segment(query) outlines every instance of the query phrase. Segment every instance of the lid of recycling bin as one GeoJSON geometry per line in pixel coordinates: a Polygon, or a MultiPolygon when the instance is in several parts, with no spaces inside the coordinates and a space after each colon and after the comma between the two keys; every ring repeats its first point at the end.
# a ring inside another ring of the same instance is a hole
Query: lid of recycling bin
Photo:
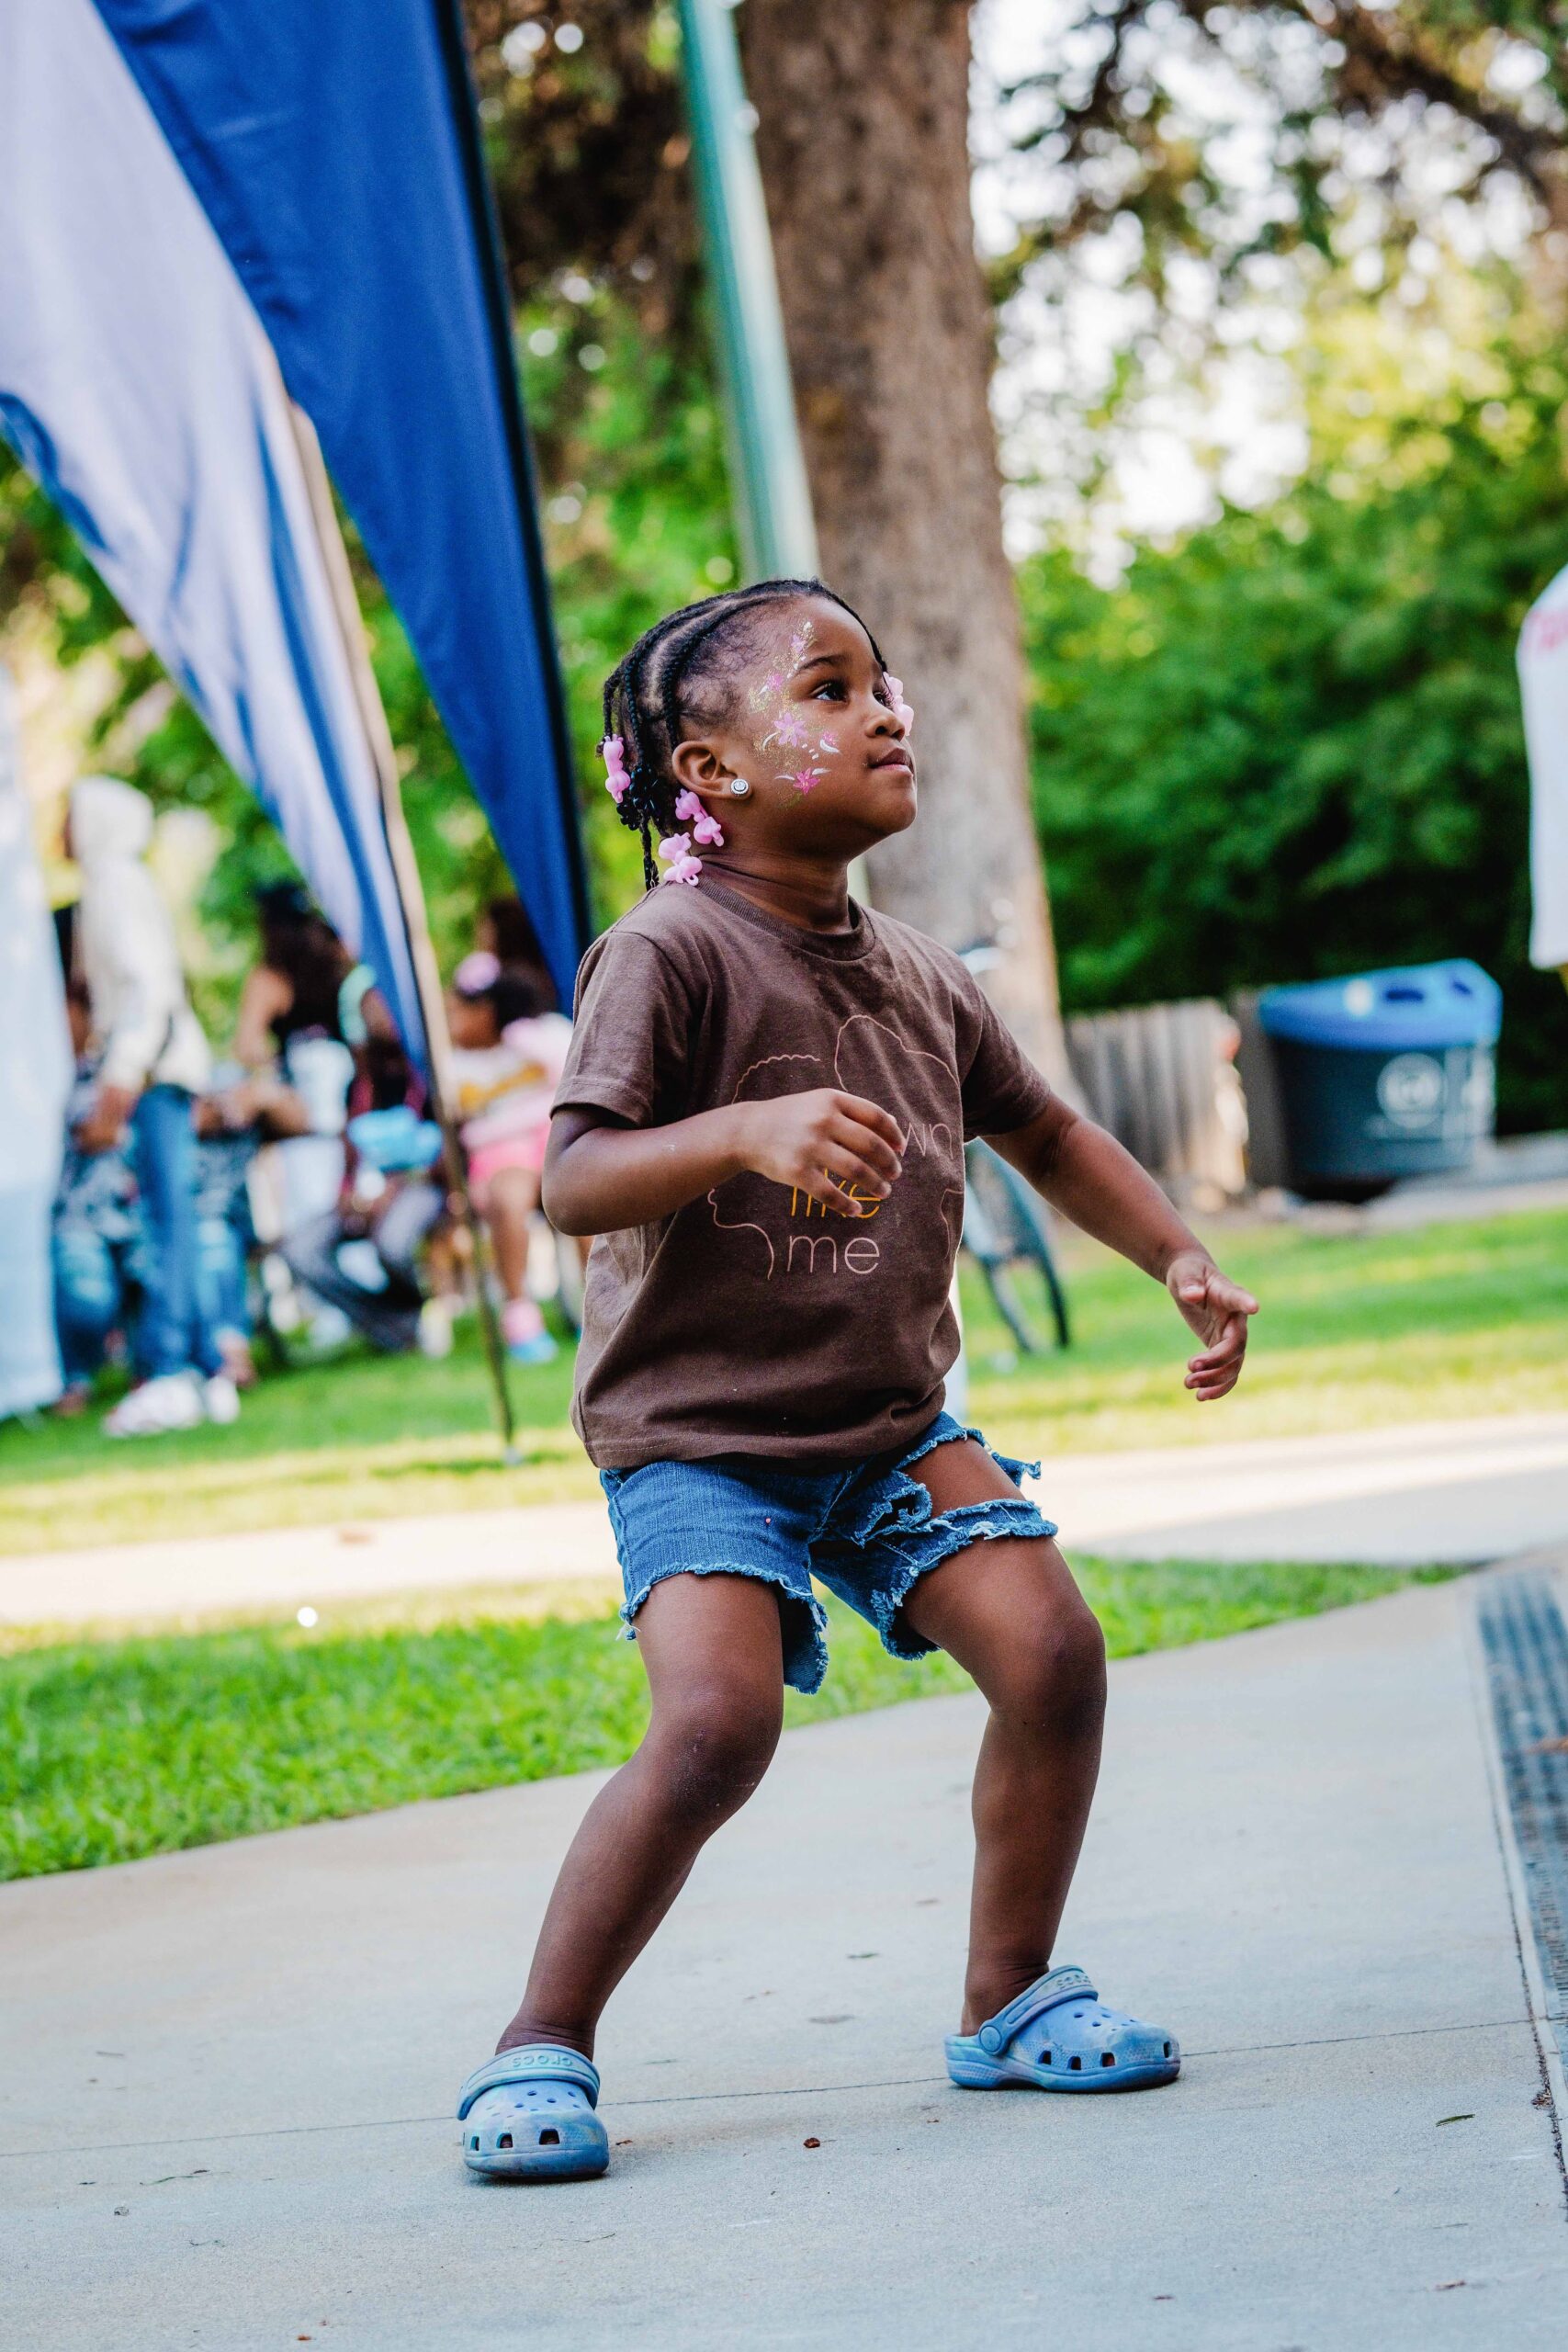
{"type": "Polygon", "coordinates": [[[1501,1025],[1502,994],[1495,982],[1473,961],[1459,960],[1374,971],[1336,979],[1269,989],[1258,999],[1258,1018],[1269,1035],[1330,1047],[1391,1052],[1495,1043],[1501,1025]]]}

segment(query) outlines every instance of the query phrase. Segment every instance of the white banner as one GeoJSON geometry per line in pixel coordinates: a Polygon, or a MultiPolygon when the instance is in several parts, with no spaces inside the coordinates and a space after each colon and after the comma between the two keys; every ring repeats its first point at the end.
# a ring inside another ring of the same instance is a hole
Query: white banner
{"type": "Polygon", "coordinates": [[[62,1385],[54,1324],[51,1268],[51,1212],[62,1159],[65,1113],[73,1072],[60,958],[32,834],[32,812],[22,783],[10,679],[0,666],[0,1419],[57,1398],[62,1385]]]}
{"type": "Polygon", "coordinates": [[[1528,615],[1520,638],[1517,657],[1531,788],[1530,854],[1533,910],[1529,958],[1540,968],[1568,967],[1568,570],[1558,572],[1528,615]]]}

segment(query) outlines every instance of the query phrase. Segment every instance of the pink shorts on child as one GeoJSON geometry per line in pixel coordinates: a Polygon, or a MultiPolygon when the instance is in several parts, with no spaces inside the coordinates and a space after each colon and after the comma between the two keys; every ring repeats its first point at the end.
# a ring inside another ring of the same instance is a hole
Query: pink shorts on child
{"type": "Polygon", "coordinates": [[[536,1174],[542,1170],[549,1134],[547,1119],[536,1127],[475,1148],[468,1161],[469,1189],[477,1208],[483,1212],[490,1182],[496,1173],[505,1169],[522,1169],[536,1174]]]}

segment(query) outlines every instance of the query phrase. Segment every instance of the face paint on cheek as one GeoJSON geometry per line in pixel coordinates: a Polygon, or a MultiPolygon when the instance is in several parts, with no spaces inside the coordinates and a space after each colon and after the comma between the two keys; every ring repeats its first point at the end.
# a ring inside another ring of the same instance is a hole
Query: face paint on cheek
{"type": "Polygon", "coordinates": [[[837,738],[827,729],[817,735],[805,711],[787,698],[787,686],[804,664],[815,634],[814,624],[807,618],[791,633],[787,667],[771,671],[748,696],[750,707],[767,723],[756,744],[761,753],[777,749],[795,754],[795,766],[781,773],[781,780],[803,795],[808,794],[827,773],[823,759],[840,755],[837,738]]]}
{"type": "Polygon", "coordinates": [[[803,795],[808,793],[823,779],[828,772],[824,761],[840,757],[840,746],[836,738],[829,730],[824,729],[818,737],[815,751],[803,757],[793,771],[787,772],[781,778],[803,795]]]}
{"type": "Polygon", "coordinates": [[[771,670],[749,694],[749,705],[763,723],[763,730],[757,739],[757,750],[764,752],[778,744],[792,750],[803,747],[808,740],[803,718],[787,698],[787,686],[804,662],[814,630],[809,619],[791,633],[787,664],[771,670]]]}

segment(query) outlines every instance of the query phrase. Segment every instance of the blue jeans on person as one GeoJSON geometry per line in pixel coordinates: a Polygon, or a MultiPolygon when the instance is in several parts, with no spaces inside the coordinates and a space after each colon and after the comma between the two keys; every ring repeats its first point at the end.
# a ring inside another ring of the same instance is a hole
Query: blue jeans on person
{"type": "Polygon", "coordinates": [[[396,1179],[369,1231],[375,1255],[371,1269],[383,1276],[379,1287],[369,1288],[340,1264],[340,1252],[351,1238],[338,1211],[312,1219],[282,1239],[281,1254],[295,1278],[324,1303],[341,1309],[378,1351],[392,1352],[410,1351],[417,1344],[423,1295],[417,1263],[417,1250],[441,1216],[445,1202],[443,1188],[418,1176],[396,1179]]]}
{"type": "Polygon", "coordinates": [[[249,1233],[229,1216],[199,1216],[197,1219],[197,1292],[202,1321],[216,1335],[250,1339],[252,1328],[247,1276],[249,1233]]]}
{"type": "Polygon", "coordinates": [[[128,1302],[136,1286],[129,1262],[135,1254],[139,1271],[145,1272],[149,1254],[125,1240],[112,1240],[81,1217],[64,1217],[56,1223],[51,1238],[54,1310],[58,1340],[65,1382],[73,1387],[90,1382],[102,1366],[108,1335],[123,1321],[128,1302]]]}
{"type": "Polygon", "coordinates": [[[197,1276],[197,1219],[196,1201],[196,1144],[192,1096],[183,1089],[156,1083],[143,1091],[132,1117],[141,1213],[151,1250],[136,1344],[140,1368],[149,1379],[192,1369],[208,1377],[220,1370],[223,1363],[212,1329],[202,1313],[197,1276]]]}

